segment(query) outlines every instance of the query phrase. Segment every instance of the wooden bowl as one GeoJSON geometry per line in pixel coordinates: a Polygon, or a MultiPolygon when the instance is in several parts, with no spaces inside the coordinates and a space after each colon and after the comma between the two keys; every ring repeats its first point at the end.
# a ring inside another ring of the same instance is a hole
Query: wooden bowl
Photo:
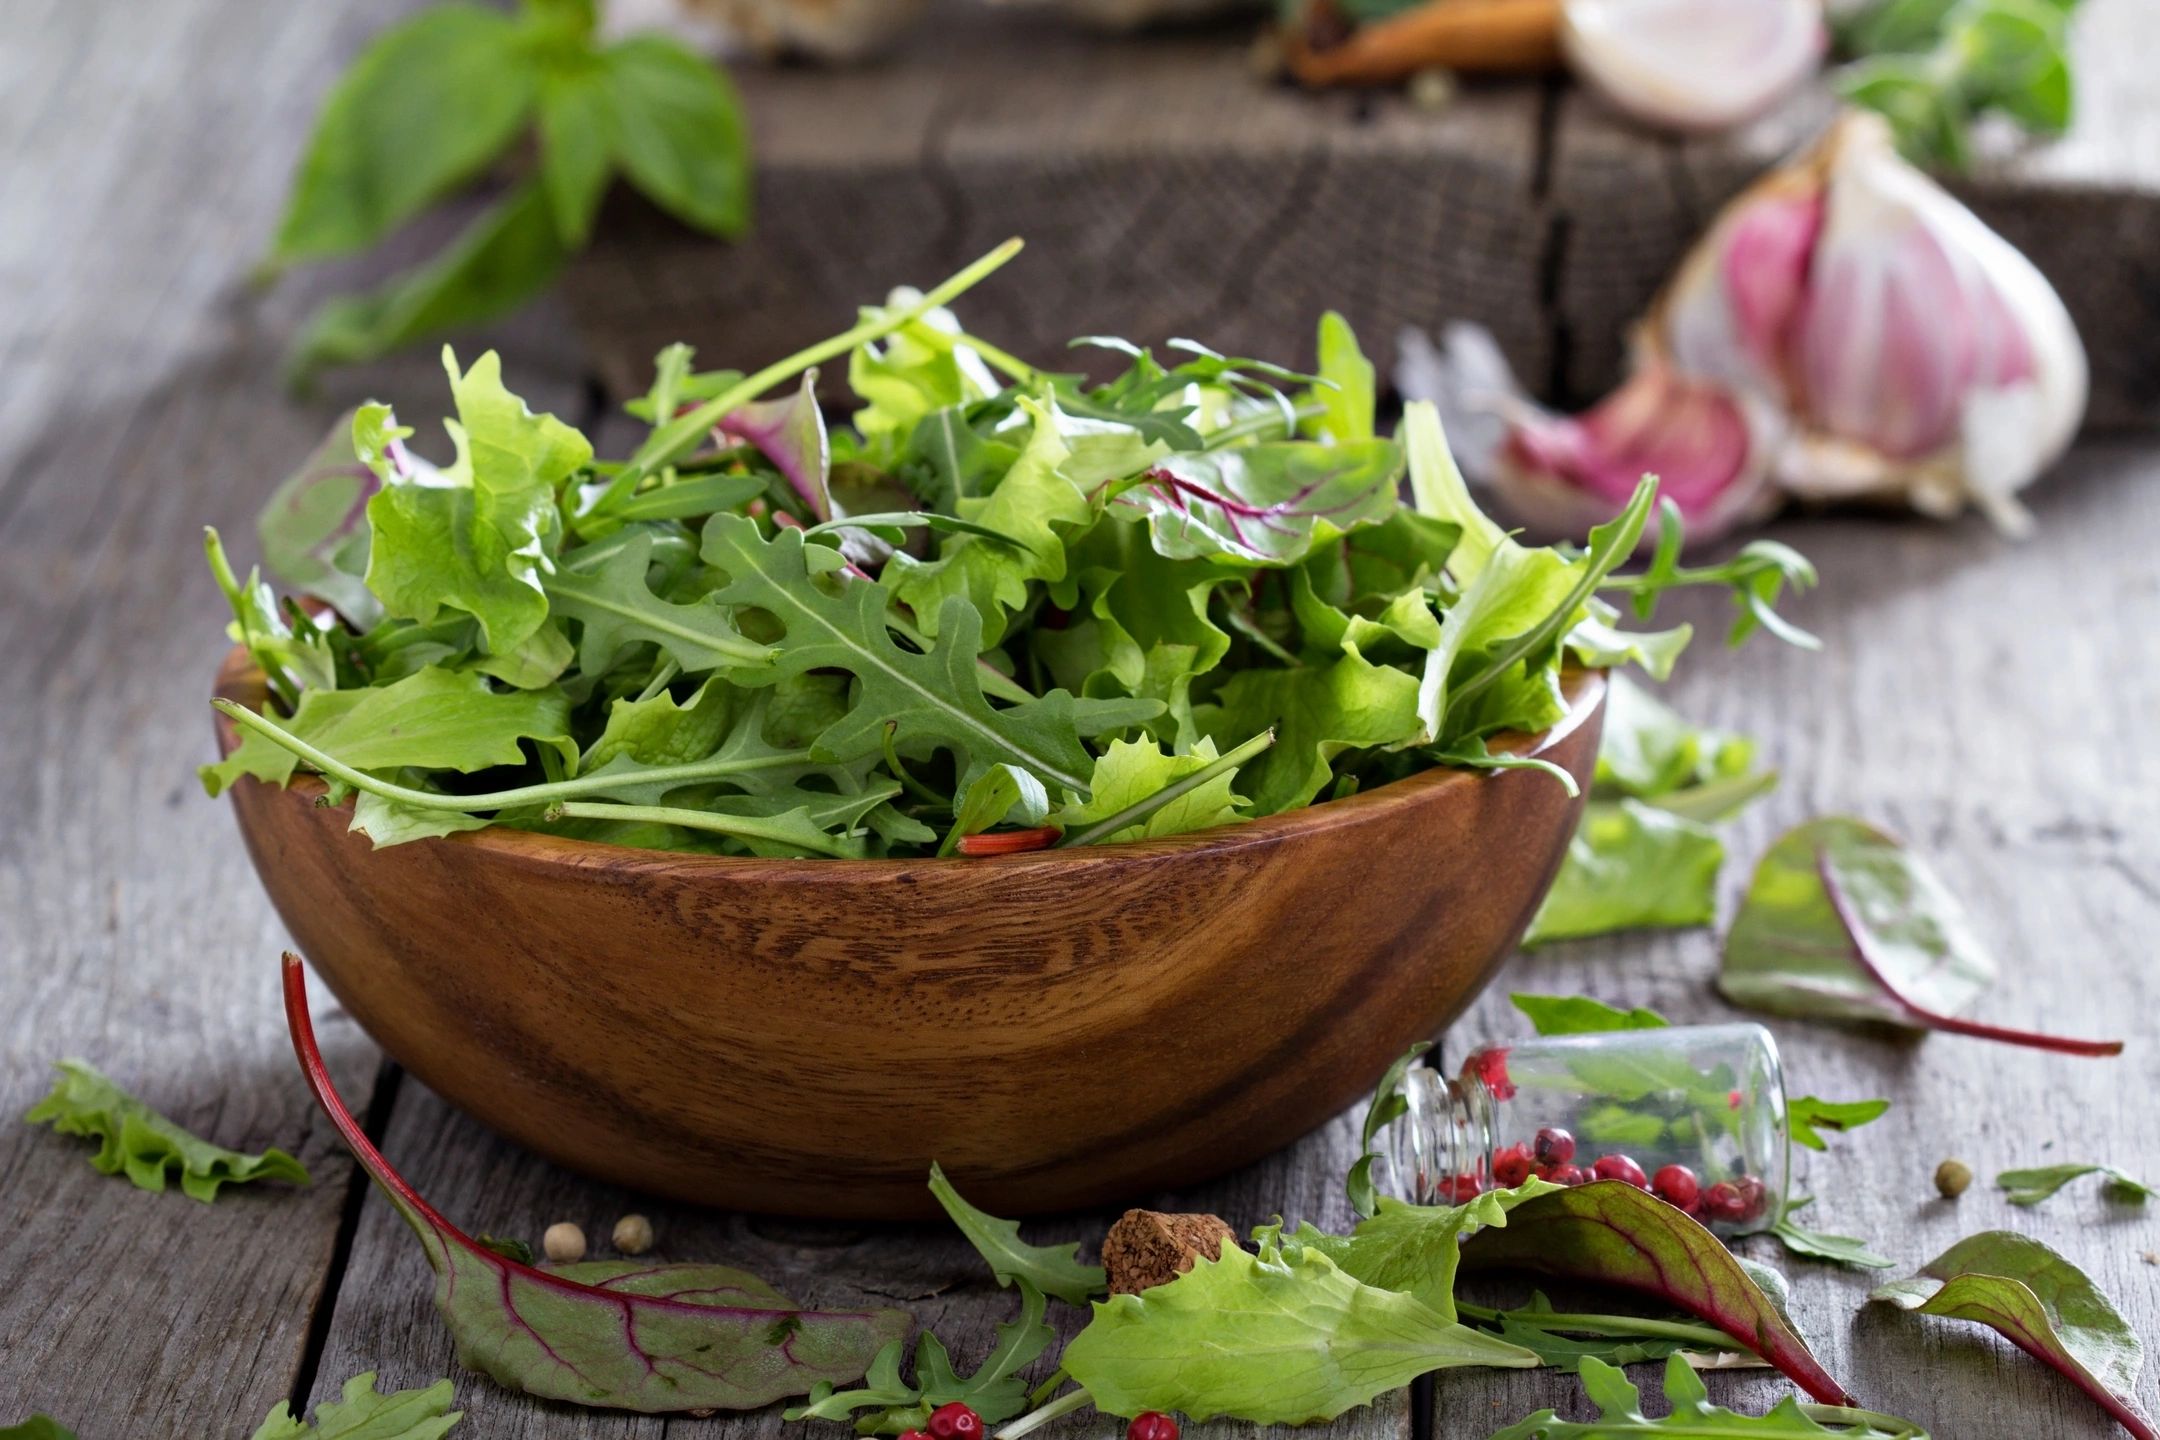
{"type": "MultiPolygon", "coordinates": [[[[1580,809],[1547,774],[1431,771],[1336,802],[1185,837],[997,858],[845,861],[701,858],[493,829],[374,851],[309,777],[284,790],[245,779],[230,792],[251,859],[298,946],[370,1036],[436,1092],[514,1140],[564,1165],[645,1190],[715,1206],[808,1216],[895,1219],[935,1215],[924,1177],[936,1158],[976,1204],[1005,1215],[1111,1204],[1217,1175],[1295,1140],[1364,1095],[1393,1058],[1458,1015],[1509,956],[1557,870],[1580,809]]],[[[1588,786],[1602,718],[1602,676],[1568,677],[1569,716],[1554,730],[1511,747],[1553,759],[1588,786]]],[[[260,706],[261,680],[237,650],[219,673],[218,694],[260,706]]],[[[217,740],[228,754],[238,737],[220,716],[217,740]]]]}

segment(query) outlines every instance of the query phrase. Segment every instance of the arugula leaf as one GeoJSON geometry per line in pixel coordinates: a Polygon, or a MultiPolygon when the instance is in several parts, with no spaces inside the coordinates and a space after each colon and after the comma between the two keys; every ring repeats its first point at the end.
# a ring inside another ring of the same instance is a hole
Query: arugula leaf
{"type": "Polygon", "coordinates": [[[1548,1192],[1516,1205],[1505,1228],[1487,1228],[1473,1235],[1463,1249],[1462,1263],[1471,1267],[1521,1270],[1632,1289],[1661,1299],[1718,1328],[1778,1368],[1812,1396],[1828,1404],[1850,1403],[1841,1385],[1824,1370],[1771,1301],[1716,1236],[1679,1209],[1623,1181],[1608,1180],[1548,1192]]]}
{"type": "Polygon", "coordinates": [[[2134,1397],[2143,1355],[2139,1340],[2113,1305],[2082,1270],[2040,1242],[2004,1231],[1978,1233],[1957,1243],[1910,1278],[1881,1286],[1868,1297],[1919,1313],[1985,1324],[2081,1388],[2132,1436],[2152,1440],[2157,1431],[2134,1397]]]}
{"type": "Polygon", "coordinates": [[[690,603],[677,603],[654,593],[647,583],[652,551],[652,535],[639,532],[611,551],[599,565],[589,569],[565,564],[543,582],[551,614],[580,623],[578,664],[590,677],[606,674],[629,648],[650,642],[686,676],[723,668],[757,668],[771,663],[772,648],[743,637],[727,608],[709,595],[690,603]]]}
{"type": "Polygon", "coordinates": [[[1515,992],[1510,995],[1511,1003],[1528,1018],[1539,1036],[1565,1035],[1665,1028],[1671,1023],[1656,1011],[1638,1007],[1624,1011],[1585,996],[1562,997],[1515,992]]]}
{"type": "Polygon", "coordinates": [[[1451,1320],[1411,1296],[1360,1283],[1312,1246],[1263,1244],[1256,1255],[1225,1240],[1215,1261],[1202,1257],[1175,1280],[1137,1295],[1119,1295],[1096,1304],[1088,1326],[1065,1347],[1062,1366],[1104,1412],[1127,1417],[1149,1410],[1178,1411],[1202,1422],[1220,1415],[1260,1424],[1300,1424],[1328,1420],[1433,1370],[1466,1365],[1535,1366],[1537,1355],[1451,1320]]]}
{"type": "Polygon", "coordinates": [[[2122,1042],[2070,1040],[1957,1019],[1953,1013],[1978,996],[1994,979],[1995,963],[1974,934],[1965,911],[1924,862],[1886,834],[1852,818],[1826,817],[1805,823],[1781,836],[1760,862],[1727,939],[1718,988],[1736,1004],[1786,1015],[1883,1023],[1962,1034],[2072,1054],[2119,1054],[2122,1042]]]}
{"type": "Polygon", "coordinates": [[[991,1351],[971,1377],[958,1375],[946,1345],[927,1329],[919,1337],[915,1354],[915,1385],[908,1385],[898,1374],[902,1343],[894,1340],[874,1359],[862,1388],[835,1393],[828,1384],[814,1389],[806,1404],[782,1412],[784,1420],[845,1419],[860,1409],[873,1412],[854,1421],[857,1434],[895,1434],[927,1428],[929,1414],[939,1406],[955,1402],[967,1404],[989,1426],[1010,1418],[1028,1408],[1029,1389],[1019,1373],[1053,1343],[1057,1335],[1044,1321],[1046,1302],[1041,1292],[1025,1279],[1019,1281],[1022,1306],[1019,1317],[999,1324],[991,1351]]]}
{"type": "Polygon", "coordinates": [[[1787,1397],[1765,1416],[1749,1417],[1709,1403],[1707,1389],[1683,1356],[1675,1353],[1666,1362],[1665,1395],[1672,1408],[1665,1419],[1652,1419],[1642,1414],[1639,1391],[1618,1368],[1593,1357],[1582,1360],[1580,1370],[1587,1393],[1599,1411],[1599,1419],[1589,1423],[1560,1420],[1553,1409],[1542,1410],[1496,1433],[1491,1440],[1621,1440],[1631,1436],[1760,1437],[1764,1440],[1806,1440],[1810,1437],[1842,1436],[1852,1440],[1928,1440],[1925,1430],[1892,1416],[1841,1406],[1812,1405],[1787,1397]]]}
{"type": "Polygon", "coordinates": [[[1807,1148],[1820,1151],[1828,1148],[1818,1131],[1825,1129],[1841,1132],[1860,1127],[1878,1118],[1891,1107],[1886,1098],[1847,1102],[1830,1102],[1810,1095],[1788,1100],[1786,1108],[1788,1123],[1793,1141],[1807,1148]]]}
{"type": "Polygon", "coordinates": [[[1712,1358],[1722,1364],[1742,1359],[1758,1364],[1731,1337],[1713,1328],[1677,1320],[1610,1315],[1555,1312],[1547,1296],[1536,1291],[1529,1306],[1503,1312],[1459,1303],[1462,1316],[1496,1331],[1502,1339],[1535,1352],[1544,1365],[1577,1374],[1586,1358],[1612,1365],[1632,1364],[1680,1354],[1712,1358]]]}
{"type": "Polygon", "coordinates": [[[2114,1166],[2094,1163],[2073,1163],[2047,1167],[2006,1171],[1997,1176],[1997,1185],[2008,1193],[2005,1198],[2012,1204],[2031,1206],[2048,1199],[2072,1181],[2095,1174],[2105,1177],[2104,1192],[2112,1199],[2128,1203],[2141,1203],[2154,1193],[2154,1188],[2114,1166]]]}
{"type": "Polygon", "coordinates": [[[163,1192],[169,1175],[177,1174],[183,1194],[205,1203],[213,1201],[223,1185],[269,1178],[307,1185],[310,1175],[297,1159],[275,1147],[255,1156],[229,1150],[203,1140],[164,1117],[84,1061],[69,1058],[54,1063],[61,1075],[50,1092],[23,1116],[28,1124],[50,1123],[58,1134],[96,1138],[101,1146],[90,1162],[103,1175],[123,1173],[140,1189],[163,1192]]]}
{"type": "Polygon", "coordinates": [[[276,1406],[250,1440],[439,1440],[457,1424],[464,1412],[450,1410],[454,1388],[447,1378],[428,1386],[383,1394],[376,1391],[374,1371],[353,1376],[344,1385],[341,1400],[324,1402],[317,1407],[313,1424],[301,1422],[284,1402],[276,1406]]]}
{"type": "Polygon", "coordinates": [[[308,1087],[357,1160],[418,1239],[436,1276],[435,1299],[463,1362],[517,1391],[587,1406],[659,1413],[696,1409],[752,1409],[805,1392],[817,1382],[842,1383],[860,1377],[878,1351],[904,1334],[910,1321],[899,1311],[813,1311],[798,1307],[756,1277],[718,1265],[653,1265],[643,1260],[597,1261],[542,1270],[521,1264],[479,1244],[439,1215],[390,1167],[337,1095],[316,1045],[300,961],[288,952],[283,972],[287,1017],[308,1087]]]}
{"type": "Polygon", "coordinates": [[[1002,1288],[1017,1282],[1045,1294],[1079,1306],[1106,1288],[1108,1280],[1102,1267],[1081,1265],[1077,1259],[1077,1242],[1058,1246],[1034,1246],[1019,1240],[1017,1222],[998,1219],[970,1205],[952,1185],[936,1162],[932,1164],[928,1186],[948,1215],[985,1260],[1002,1288]]]}
{"type": "Polygon", "coordinates": [[[479,4],[449,3],[437,5],[383,31],[332,89],[299,162],[294,186],[267,264],[271,266],[351,253],[376,243],[502,154],[514,139],[534,103],[536,68],[513,19],[479,4]]]}

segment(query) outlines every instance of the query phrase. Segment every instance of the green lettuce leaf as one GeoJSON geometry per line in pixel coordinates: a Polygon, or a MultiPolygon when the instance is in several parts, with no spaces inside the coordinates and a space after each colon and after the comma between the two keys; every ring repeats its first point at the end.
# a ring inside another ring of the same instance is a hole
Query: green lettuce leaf
{"type": "MultiPolygon", "coordinates": [[[[1208,768],[1219,757],[1213,740],[1203,739],[1187,754],[1169,754],[1151,742],[1113,740],[1095,763],[1088,799],[1060,808],[1055,819],[1069,834],[1118,814],[1184,777],[1208,768]]],[[[1237,776],[1226,771],[1148,815],[1143,822],[1100,837],[1100,844],[1189,833],[1238,820],[1243,801],[1232,789],[1237,776]]]]}
{"type": "Polygon", "coordinates": [[[208,1204],[225,1184],[267,1179],[309,1184],[309,1173],[293,1156],[274,1148],[250,1156],[209,1143],[162,1116],[81,1059],[55,1062],[62,1075],[51,1091],[25,1114],[26,1123],[51,1123],[57,1133],[98,1139],[101,1146],[90,1162],[101,1174],[124,1174],[140,1189],[162,1192],[170,1175],[177,1175],[183,1194],[208,1204]]]}
{"type": "Polygon", "coordinates": [[[1216,1260],[1200,1259],[1177,1279],[1137,1295],[1119,1295],[1096,1304],[1089,1324],[1063,1351],[1063,1367],[1105,1413],[1128,1417],[1148,1410],[1177,1411],[1203,1421],[1222,1415],[1258,1424],[1302,1424],[1328,1420],[1435,1370],[1466,1365],[1529,1367],[1539,1363],[1536,1354],[1455,1322],[1414,1297],[1360,1283],[1315,1247],[1263,1245],[1256,1255],[1225,1241],[1216,1260]]]}
{"type": "Polygon", "coordinates": [[[1351,327],[1341,314],[1331,310],[1323,314],[1319,326],[1317,348],[1319,375],[1328,384],[1315,388],[1314,394],[1323,410],[1314,427],[1321,436],[1345,446],[1373,439],[1377,388],[1374,368],[1361,351],[1351,327]]]}
{"type": "Polygon", "coordinates": [[[446,1378],[426,1387],[382,1394],[375,1389],[375,1372],[357,1374],[344,1384],[341,1400],[319,1404],[312,1423],[302,1423],[285,1403],[276,1406],[250,1440],[439,1440],[457,1424],[464,1412],[449,1410],[453,1395],[452,1383],[446,1378]]]}
{"type": "Polygon", "coordinates": [[[1708,827],[1639,800],[1594,800],[1587,804],[1561,869],[1522,942],[1527,946],[1636,928],[1703,926],[1715,920],[1715,883],[1724,858],[1724,845],[1708,827]]]}
{"type": "Polygon", "coordinates": [[[455,463],[430,475],[401,472],[386,443],[410,432],[389,429],[381,407],[363,407],[356,422],[355,449],[375,467],[385,484],[367,503],[372,538],[366,583],[390,614],[426,624],[446,605],[478,619],[490,651],[511,651],[544,623],[550,606],[542,583],[558,536],[557,488],[592,461],[591,447],[578,432],[549,415],[535,415],[502,384],[499,357],[491,350],[461,375],[448,349],[444,352],[459,420],[445,422],[457,449],[455,463]]]}
{"type": "Polygon", "coordinates": [[[1250,798],[1253,814],[1265,815],[1306,806],[1333,781],[1332,760],[1346,750],[1365,747],[1400,747],[1420,738],[1416,680],[1401,670],[1374,664],[1348,653],[1327,666],[1292,669],[1255,669],[1237,673],[1224,684],[1212,704],[1195,708],[1195,719],[1202,733],[1220,745],[1234,744],[1268,728],[1277,732],[1277,743],[1241,773],[1238,788],[1250,798]]]}
{"type": "Polygon", "coordinates": [[[1519,1188],[1485,1191],[1467,1203],[1451,1206],[1419,1206],[1384,1196],[1378,1198],[1376,1214],[1361,1221],[1349,1237],[1332,1236],[1308,1224],[1284,1239],[1284,1245],[1308,1247],[1326,1255],[1351,1277],[1371,1286],[1411,1295],[1451,1322],[1456,1318],[1455,1280],[1464,1238],[1488,1227],[1504,1227],[1515,1207],[1563,1188],[1534,1177],[1519,1188]]]}
{"type": "Polygon", "coordinates": [[[1585,996],[1563,997],[1516,992],[1510,995],[1511,1003],[1529,1019],[1538,1036],[1549,1036],[1667,1028],[1670,1022],[1657,1012],[1640,1007],[1624,1011],[1585,996]]]}
{"type": "Polygon", "coordinates": [[[1155,550],[1171,559],[1207,558],[1248,565],[1281,565],[1303,558],[1313,547],[1359,527],[1383,522],[1398,506],[1396,489],[1404,461],[1394,442],[1375,439],[1332,445],[1287,441],[1168,455],[1112,502],[1115,507],[1145,516],[1155,550]]]}

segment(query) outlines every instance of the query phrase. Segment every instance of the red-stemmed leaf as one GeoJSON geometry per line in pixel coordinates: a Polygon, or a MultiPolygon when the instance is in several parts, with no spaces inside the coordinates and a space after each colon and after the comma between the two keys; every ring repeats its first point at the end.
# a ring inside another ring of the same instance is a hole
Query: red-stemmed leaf
{"type": "Polygon", "coordinates": [[[431,1208],[389,1164],[363,1132],[331,1083],[315,1040],[301,964],[289,951],[283,960],[286,1011],[294,1046],[310,1090],[367,1173],[419,1238],[436,1277],[435,1301],[456,1343],[460,1361],[515,1390],[583,1405],[656,1413],[703,1409],[750,1409],[809,1392],[819,1382],[838,1385],[861,1378],[879,1349],[906,1336],[909,1319],[897,1310],[834,1312],[804,1310],[754,1276],[723,1266],[596,1262],[549,1271],[520,1263],[477,1243],[431,1208]]]}
{"type": "Polygon", "coordinates": [[[1926,864],[1890,835],[1846,816],[1808,821],[1783,835],[1761,859],[1726,942],[1719,987],[1735,1003],[1759,1010],[1803,1017],[1867,1021],[1971,1036],[2073,1055],[2109,1056],[2121,1053],[2123,1042],[2064,1038],[1963,1019],[1955,1014],[1992,984],[1997,969],[1961,905],[1926,864]]]}
{"type": "Polygon", "coordinates": [[[2142,1346],[2121,1315],[2084,1272],[2045,1245],[2014,1233],[1996,1231],[1969,1236],[1925,1266],[1919,1275],[1878,1287],[1869,1298],[1921,1313],[1987,1325],[2079,1386],[2138,1440],[2160,1440],[2152,1421],[2139,1407],[2133,1394],[2142,1365],[2142,1346]]]}
{"type": "Polygon", "coordinates": [[[829,491],[830,449],[826,427],[815,395],[816,369],[805,372],[797,392],[783,399],[750,402],[722,416],[715,429],[722,438],[750,443],[782,473],[819,522],[832,519],[832,503],[829,491]]]}
{"type": "Polygon", "coordinates": [[[1782,1372],[1818,1401],[1842,1406],[1854,1403],[1841,1384],[1823,1368],[1769,1299],[1715,1235],[1675,1207],[1622,1180],[1598,1181],[1538,1196],[1514,1207],[1505,1228],[1480,1229],[1464,1246],[1461,1262],[1470,1268],[1520,1270],[1627,1289],[1658,1298],[1723,1331],[1782,1372]]]}

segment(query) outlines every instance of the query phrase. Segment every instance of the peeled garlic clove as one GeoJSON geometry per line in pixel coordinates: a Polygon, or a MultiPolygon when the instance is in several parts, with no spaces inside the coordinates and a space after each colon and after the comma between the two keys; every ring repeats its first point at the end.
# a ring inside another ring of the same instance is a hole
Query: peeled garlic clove
{"type": "Polygon", "coordinates": [[[1570,418],[1524,407],[1494,459],[1490,479],[1508,513],[1542,536],[1578,536],[1620,510],[1644,474],[1659,476],[1661,496],[1679,505],[1690,541],[1709,540],[1766,515],[1779,501],[1768,481],[1780,428],[1775,413],[1715,384],[1688,378],[1655,359],[1638,366],[1629,380],[1591,410],[1570,418]]]}
{"type": "Polygon", "coordinates": [[[1709,131],[1730,127],[1762,114],[1817,69],[1828,44],[1820,0],[1567,0],[1562,9],[1561,50],[1575,74],[1621,112],[1648,125],[1682,131],[1709,131]]]}

